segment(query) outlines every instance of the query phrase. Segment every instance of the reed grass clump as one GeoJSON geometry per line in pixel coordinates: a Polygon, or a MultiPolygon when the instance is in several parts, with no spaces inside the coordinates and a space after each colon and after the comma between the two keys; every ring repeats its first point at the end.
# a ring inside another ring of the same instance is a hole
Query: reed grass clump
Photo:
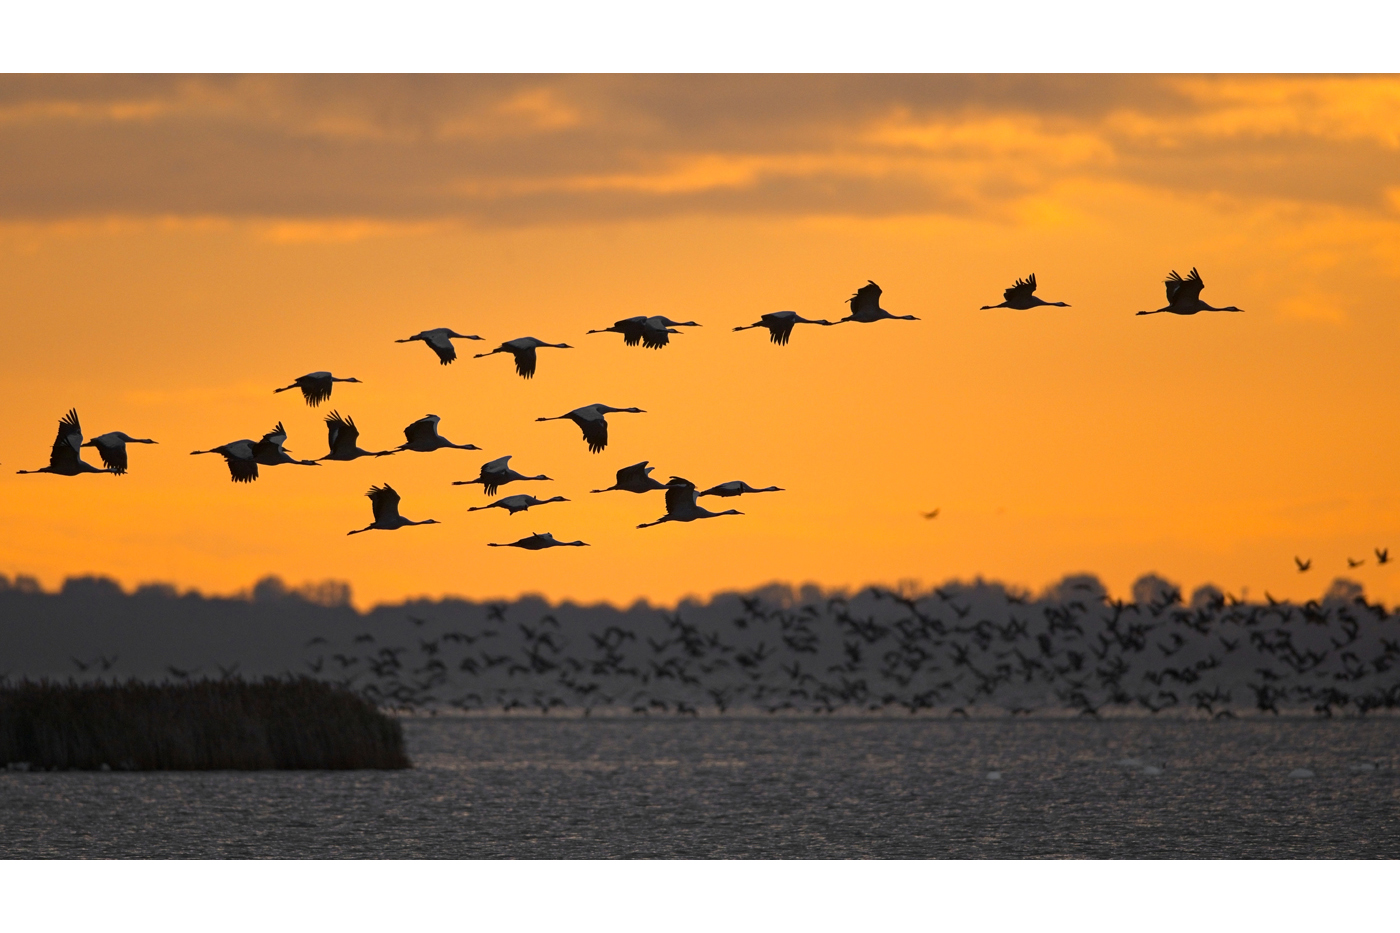
{"type": "Polygon", "coordinates": [[[247,680],[236,678],[178,683],[25,681],[0,687],[0,767],[28,767],[32,769],[131,770],[395,769],[409,767],[400,724],[352,691],[310,678],[247,680]]]}

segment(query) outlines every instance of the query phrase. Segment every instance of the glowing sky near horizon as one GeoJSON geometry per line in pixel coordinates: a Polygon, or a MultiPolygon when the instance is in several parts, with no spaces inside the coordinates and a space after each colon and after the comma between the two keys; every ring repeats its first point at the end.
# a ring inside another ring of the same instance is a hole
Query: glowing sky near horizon
{"type": "Polygon", "coordinates": [[[86,572],[232,593],[261,576],[349,580],[361,605],[419,594],[657,602],[777,581],[834,587],[984,576],[1035,589],[1073,572],[1093,572],[1121,594],[1139,574],[1307,599],[1347,575],[1384,600],[1400,599],[1400,578],[1371,549],[1400,546],[1396,288],[1400,275],[1400,80],[1388,78],[738,78],[44,78],[0,77],[0,297],[8,337],[0,347],[0,574],[32,574],[49,586],[86,572]],[[436,412],[445,436],[485,448],[263,471],[254,485],[234,485],[218,459],[187,454],[286,424],[296,456],[321,457],[329,409],[355,417],[367,448],[396,447],[411,420],[436,412]],[[735,478],[788,491],[722,502],[746,515],[637,531],[664,511],[660,495],[589,494],[641,459],[706,486],[735,478]],[[161,443],[133,449],[127,476],[15,476],[45,463],[59,415],[76,406],[88,436],[117,429],[161,443]],[[782,308],[834,320],[867,278],[883,286],[885,307],[923,320],[797,330],[786,348],[729,328],[782,308]],[[450,486],[505,453],[520,470],[557,478],[522,490],[572,499],[520,515],[465,510],[488,501],[477,487],[450,486]],[[641,312],[703,323],[657,353],[584,332],[641,312]],[[1163,276],[1196,266],[1206,280],[1205,301],[1247,309],[1242,315],[1133,316],[1164,304],[1163,276]],[[610,448],[593,456],[568,422],[534,422],[595,401],[648,413],[613,416],[610,448]],[[388,480],[402,493],[404,514],[444,524],[345,537],[371,520],[365,489],[388,480]],[[577,347],[541,353],[537,378],[521,381],[506,358],[469,355],[523,334],[577,347]],[[273,388],[321,368],[360,378],[317,410],[273,388]],[[487,337],[445,368],[423,346],[392,341],[437,325],[487,337]],[[1044,297],[1072,308],[978,311],[1032,271],[1044,297]],[[484,547],[537,531],[593,545],[535,553],[484,547]]]}

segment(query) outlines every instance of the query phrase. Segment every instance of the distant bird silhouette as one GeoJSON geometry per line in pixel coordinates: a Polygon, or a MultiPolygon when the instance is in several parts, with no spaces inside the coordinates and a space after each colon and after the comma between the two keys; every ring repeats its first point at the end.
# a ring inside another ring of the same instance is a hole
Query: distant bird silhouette
{"type": "Polygon", "coordinates": [[[1205,286],[1197,270],[1193,267],[1189,275],[1183,279],[1174,269],[1169,275],[1165,282],[1168,306],[1152,311],[1138,311],[1138,315],[1154,314],[1167,312],[1182,315],[1191,315],[1203,311],[1241,312],[1243,310],[1233,306],[1218,308],[1210,306],[1201,300],[1199,296],[1205,286]]]}
{"type": "Polygon", "coordinates": [[[743,513],[733,509],[722,512],[712,512],[697,505],[698,493],[694,484],[688,480],[678,477],[670,477],[665,497],[667,514],[654,522],[640,524],[636,527],[644,528],[670,521],[679,522],[688,522],[699,519],[729,515],[742,515],[743,513]]]}
{"type": "Polygon", "coordinates": [[[1312,562],[1309,558],[1306,562],[1295,556],[1294,560],[1300,573],[1305,572],[1310,569],[1312,562]]]}
{"type": "Polygon", "coordinates": [[[984,306],[980,310],[987,310],[997,308],[1007,308],[1019,310],[1027,310],[1034,307],[1041,306],[1070,307],[1067,303],[1059,302],[1048,302],[1034,296],[1037,286],[1036,277],[1033,272],[1026,280],[1017,279],[1015,285],[1004,290],[1004,301],[998,305],[984,306]]]}
{"type": "Polygon", "coordinates": [[[643,461],[618,470],[616,474],[616,481],[613,486],[602,489],[591,490],[592,494],[610,491],[626,491],[636,493],[643,493],[655,490],[662,490],[670,488],[649,476],[654,468],[647,466],[648,461],[643,461]]]}
{"type": "Polygon", "coordinates": [[[612,332],[623,334],[625,346],[635,346],[641,344],[648,348],[659,349],[668,345],[670,335],[681,333],[673,328],[687,326],[701,326],[695,322],[681,322],[673,321],[664,316],[636,316],[617,321],[608,328],[589,330],[588,334],[612,332]]]}
{"type": "Polygon", "coordinates": [[[936,508],[930,512],[923,513],[923,517],[926,519],[933,519],[937,518],[940,513],[941,509],[940,508],[936,508]]]}
{"type": "Polygon", "coordinates": [[[123,432],[117,431],[101,435],[83,444],[84,447],[94,447],[105,465],[117,474],[125,474],[128,464],[128,459],[125,445],[129,443],[156,444],[154,440],[131,437],[123,432]]]}
{"type": "Polygon", "coordinates": [[[640,315],[616,321],[610,327],[599,329],[593,329],[586,332],[588,334],[595,334],[613,332],[623,334],[625,346],[636,346],[641,342],[646,325],[647,317],[640,315]]]}
{"type": "Polygon", "coordinates": [[[495,508],[504,508],[512,515],[527,510],[531,507],[555,502],[564,502],[571,501],[561,496],[555,496],[549,499],[541,500],[527,494],[516,494],[499,499],[484,506],[470,507],[467,511],[474,511],[495,508]]]}
{"type": "Polygon", "coordinates": [[[381,530],[394,530],[405,526],[433,524],[440,523],[434,519],[414,521],[403,518],[398,511],[400,495],[386,482],[382,487],[374,486],[365,494],[371,500],[374,521],[364,528],[351,531],[346,534],[351,535],[374,529],[381,530]]]}
{"type": "Polygon", "coordinates": [[[508,455],[486,463],[482,466],[478,478],[467,481],[454,481],[452,485],[482,484],[486,496],[494,495],[500,486],[516,481],[525,481],[534,480],[551,481],[551,478],[543,474],[535,476],[524,476],[507,466],[512,456],[508,455]]]}
{"type": "Polygon", "coordinates": [[[374,453],[357,447],[359,432],[351,418],[344,418],[334,410],[326,419],[330,452],[320,460],[348,461],[367,456],[381,457],[392,454],[396,451],[385,450],[374,453]]]}
{"type": "Polygon", "coordinates": [[[258,479],[258,463],[253,451],[256,442],[246,438],[238,440],[207,450],[198,450],[191,452],[191,455],[207,454],[218,454],[223,456],[229,469],[232,481],[238,483],[250,483],[258,479]]]}
{"type": "Polygon", "coordinates": [[[473,444],[455,444],[438,434],[439,415],[429,414],[403,429],[407,442],[395,449],[402,451],[407,450],[421,452],[430,452],[438,449],[449,448],[468,450],[481,450],[473,444]]]}
{"type": "Polygon", "coordinates": [[[536,350],[541,347],[562,348],[573,348],[566,344],[550,344],[532,337],[523,337],[507,341],[488,353],[476,354],[473,358],[480,358],[503,352],[513,354],[518,374],[523,378],[528,379],[532,378],[536,370],[536,350]]]}
{"type": "Polygon", "coordinates": [[[294,389],[300,389],[308,405],[314,407],[329,399],[335,382],[360,383],[358,379],[353,377],[347,378],[334,377],[330,372],[320,371],[301,376],[294,381],[292,385],[273,390],[275,394],[294,389]]]}
{"type": "Polygon", "coordinates": [[[1348,567],[1353,569],[1362,565],[1365,563],[1365,559],[1357,560],[1347,557],[1348,567]]]}
{"type": "Polygon", "coordinates": [[[283,446],[288,434],[280,420],[276,427],[251,446],[251,451],[253,458],[257,464],[268,466],[287,464],[318,466],[318,462],[311,460],[299,460],[292,458],[283,446]]]}
{"type": "Polygon", "coordinates": [[[669,344],[669,336],[673,334],[680,334],[676,327],[695,327],[700,325],[694,321],[684,322],[674,321],[664,316],[652,316],[645,319],[641,337],[642,344],[646,347],[652,349],[661,349],[669,344]]]}
{"type": "Polygon", "coordinates": [[[591,452],[596,453],[602,452],[606,448],[608,440],[608,430],[605,415],[609,413],[646,413],[637,407],[625,408],[615,408],[599,403],[581,407],[560,416],[536,418],[537,422],[567,419],[573,421],[581,430],[591,452]]]}
{"type": "Polygon", "coordinates": [[[1388,552],[1388,548],[1376,548],[1374,551],[1377,558],[1378,564],[1385,564],[1391,561],[1390,560],[1388,552]]]}
{"type": "Polygon", "coordinates": [[[888,319],[909,320],[920,320],[916,316],[910,315],[897,316],[880,307],[879,302],[882,290],[876,283],[868,280],[868,284],[862,287],[847,301],[851,306],[851,314],[836,323],[848,322],[869,323],[888,319]]]}
{"type": "Polygon", "coordinates": [[[770,332],[770,342],[779,345],[787,345],[795,324],[814,324],[824,326],[831,326],[835,323],[824,319],[814,320],[805,319],[793,311],[780,311],[761,315],[760,320],[754,324],[734,327],[734,332],[765,326],[770,332]]]}
{"type": "Polygon", "coordinates": [[[422,341],[438,355],[441,365],[447,365],[453,362],[457,357],[456,349],[452,343],[452,339],[483,340],[480,336],[460,334],[449,328],[444,327],[425,330],[408,338],[396,340],[395,342],[404,343],[415,341],[422,341]]]}
{"type": "Polygon", "coordinates": [[[19,470],[17,474],[51,473],[56,475],[73,476],[82,473],[103,473],[116,474],[123,471],[115,469],[94,467],[81,459],[80,452],[83,436],[76,409],[70,409],[69,413],[60,420],[56,437],[51,450],[49,465],[35,470],[19,470]]]}
{"type": "Polygon", "coordinates": [[[779,491],[786,491],[779,487],[773,486],[762,488],[755,488],[743,481],[731,481],[719,484],[701,492],[697,493],[697,497],[711,495],[721,497],[733,497],[746,494],[779,491]]]}
{"type": "Polygon", "coordinates": [[[528,550],[540,550],[555,547],[568,546],[575,547],[588,545],[580,540],[572,542],[564,542],[556,540],[551,533],[536,534],[506,544],[488,543],[490,547],[516,547],[528,550]]]}

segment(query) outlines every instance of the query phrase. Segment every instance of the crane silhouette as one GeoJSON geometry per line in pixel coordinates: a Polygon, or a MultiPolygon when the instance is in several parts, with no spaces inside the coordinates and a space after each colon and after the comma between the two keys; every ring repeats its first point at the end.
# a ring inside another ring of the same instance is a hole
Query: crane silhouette
{"type": "Polygon", "coordinates": [[[702,326],[693,321],[687,322],[674,321],[664,316],[635,316],[617,321],[608,328],[589,330],[588,334],[615,332],[623,335],[625,345],[630,346],[642,345],[652,349],[661,349],[668,345],[670,335],[682,333],[674,328],[689,326],[702,326]]]}
{"type": "Polygon", "coordinates": [[[49,464],[36,470],[18,470],[18,474],[50,473],[57,475],[72,476],[84,473],[103,473],[116,474],[122,471],[109,468],[98,468],[81,460],[82,432],[76,409],[71,409],[60,421],[56,437],[51,450],[49,464]]]}
{"type": "Polygon", "coordinates": [[[880,287],[869,279],[868,284],[859,288],[853,296],[846,301],[851,305],[851,314],[836,323],[849,322],[870,323],[882,320],[920,320],[912,315],[894,315],[879,306],[879,301],[882,291],[880,287]]]}
{"type": "Polygon", "coordinates": [[[404,428],[406,443],[395,449],[401,451],[407,450],[421,452],[429,452],[444,448],[452,448],[466,450],[481,450],[473,444],[455,444],[438,434],[439,415],[429,414],[404,428]]]}
{"type": "Polygon", "coordinates": [[[366,451],[357,446],[359,432],[352,419],[341,417],[337,411],[333,411],[325,418],[328,430],[328,444],[331,451],[320,460],[348,461],[367,456],[381,457],[392,454],[396,451],[385,450],[377,452],[366,451]]]}
{"type": "Polygon", "coordinates": [[[555,496],[549,499],[541,500],[527,494],[516,494],[499,499],[484,506],[470,507],[467,511],[474,511],[495,508],[502,508],[507,510],[510,516],[526,510],[532,507],[555,502],[564,502],[571,501],[561,496],[555,496]]]}
{"type": "Polygon", "coordinates": [[[119,431],[105,433],[81,445],[85,447],[94,447],[105,465],[118,475],[127,472],[128,462],[126,443],[157,444],[153,439],[135,438],[119,431]]]}
{"type": "Polygon", "coordinates": [[[334,377],[330,372],[320,371],[298,377],[291,385],[273,390],[274,394],[295,389],[300,389],[308,406],[315,407],[329,399],[335,382],[360,383],[358,379],[353,377],[345,378],[334,377]]]}
{"type": "Polygon", "coordinates": [[[508,467],[511,454],[483,464],[480,470],[480,475],[476,479],[465,481],[454,481],[453,485],[482,484],[486,496],[494,495],[500,486],[516,481],[552,481],[550,477],[543,474],[535,476],[525,476],[508,467]]]}
{"type": "Polygon", "coordinates": [[[517,372],[522,378],[531,379],[536,372],[536,350],[541,347],[558,348],[573,348],[564,343],[554,344],[545,342],[533,337],[521,337],[503,343],[495,349],[486,353],[475,354],[474,358],[481,358],[503,352],[510,353],[514,357],[517,372]]]}
{"type": "Polygon", "coordinates": [[[223,456],[229,469],[232,481],[238,483],[250,483],[258,479],[258,462],[253,451],[256,442],[244,438],[207,450],[198,450],[191,452],[191,455],[209,454],[218,454],[223,456]]]}
{"type": "Polygon", "coordinates": [[[1307,571],[1311,568],[1312,562],[1311,558],[1305,561],[1296,556],[1294,559],[1297,566],[1298,572],[1302,573],[1307,571]]]}
{"type": "Polygon", "coordinates": [[[722,483],[698,493],[696,497],[711,495],[721,497],[733,497],[748,494],[779,491],[786,491],[778,487],[772,486],[761,488],[755,488],[743,481],[732,481],[722,483]]]}
{"type": "Polygon", "coordinates": [[[1033,272],[1027,279],[1023,280],[1018,278],[1013,286],[1004,290],[1004,300],[1000,304],[989,306],[983,306],[980,310],[987,310],[997,308],[1008,308],[1018,310],[1027,310],[1037,306],[1071,307],[1063,302],[1048,302],[1034,296],[1037,286],[1036,276],[1033,272]]]}
{"type": "Polygon", "coordinates": [[[1203,311],[1241,312],[1244,310],[1233,306],[1217,308],[1205,303],[1199,296],[1205,284],[1194,266],[1189,275],[1183,279],[1175,270],[1171,271],[1165,282],[1168,306],[1152,311],[1138,311],[1137,315],[1164,313],[1171,313],[1181,315],[1191,315],[1203,311]]]}
{"type": "Polygon", "coordinates": [[[581,430],[591,452],[596,453],[602,452],[606,448],[608,441],[608,429],[605,415],[609,413],[646,413],[637,407],[625,408],[616,408],[598,403],[581,407],[560,416],[536,418],[537,422],[568,419],[574,422],[581,430]]]}
{"type": "Polygon", "coordinates": [[[587,330],[587,334],[609,333],[610,332],[623,334],[625,346],[636,346],[641,342],[646,326],[647,316],[638,315],[617,321],[607,328],[587,330]]]}
{"type": "Polygon", "coordinates": [[[483,340],[480,336],[460,334],[449,328],[442,327],[422,331],[407,338],[394,341],[400,343],[421,341],[431,349],[439,358],[441,365],[447,365],[456,360],[457,354],[455,347],[452,343],[452,339],[483,340]]]}
{"type": "Polygon", "coordinates": [[[667,513],[661,518],[653,522],[638,524],[637,528],[646,528],[666,522],[689,522],[694,520],[729,515],[742,515],[743,513],[733,509],[722,512],[712,512],[697,505],[698,493],[694,484],[687,479],[672,476],[668,482],[665,498],[667,513]]]}
{"type": "Polygon", "coordinates": [[[386,482],[382,487],[372,486],[365,495],[371,500],[374,521],[364,528],[350,531],[347,536],[371,530],[394,530],[405,526],[435,524],[440,523],[435,519],[416,521],[408,520],[399,514],[398,508],[401,496],[386,482]]]}
{"type": "Polygon", "coordinates": [[[785,310],[761,315],[759,321],[753,324],[733,327],[734,332],[761,327],[767,328],[770,333],[770,341],[777,345],[787,345],[794,327],[798,324],[814,324],[824,326],[831,326],[835,323],[824,319],[810,320],[802,317],[794,311],[785,310]]]}
{"type": "Polygon", "coordinates": [[[613,486],[602,489],[591,490],[592,493],[600,493],[608,491],[626,491],[634,493],[644,493],[650,491],[670,488],[649,476],[654,468],[647,466],[648,461],[641,462],[619,469],[616,474],[616,481],[613,486]]]}
{"type": "Polygon", "coordinates": [[[565,542],[556,540],[551,533],[535,534],[513,542],[501,544],[493,543],[487,543],[491,547],[515,547],[527,550],[540,550],[555,547],[569,546],[573,547],[590,546],[580,540],[572,542],[565,542]]]}

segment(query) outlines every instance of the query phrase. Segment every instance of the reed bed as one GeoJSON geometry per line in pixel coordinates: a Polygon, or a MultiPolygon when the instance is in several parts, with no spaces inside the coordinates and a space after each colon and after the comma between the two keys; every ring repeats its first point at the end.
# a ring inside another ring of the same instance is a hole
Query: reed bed
{"type": "Polygon", "coordinates": [[[52,770],[152,770],[391,769],[412,767],[404,751],[401,725],[349,689],[304,677],[290,678],[204,680],[179,683],[25,681],[0,687],[0,767],[52,770]]]}

